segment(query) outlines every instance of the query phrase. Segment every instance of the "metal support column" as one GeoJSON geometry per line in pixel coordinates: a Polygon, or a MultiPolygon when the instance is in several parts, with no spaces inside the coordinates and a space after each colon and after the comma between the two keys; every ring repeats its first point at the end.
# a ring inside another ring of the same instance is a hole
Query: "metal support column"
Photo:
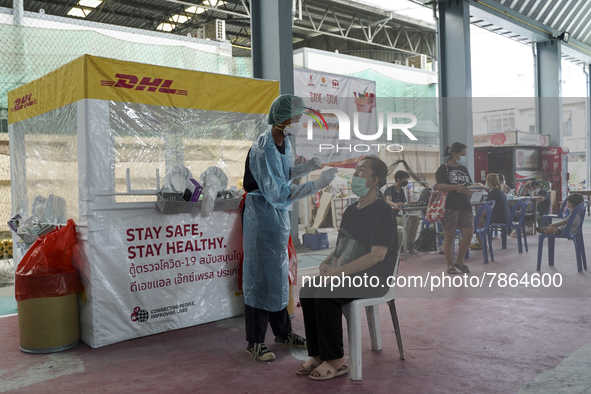
{"type": "Polygon", "coordinates": [[[24,0],[13,0],[13,24],[17,26],[22,26],[22,22],[24,11],[24,0]]]}
{"type": "MultiPolygon", "coordinates": [[[[293,44],[292,27],[293,17],[291,0],[251,0],[251,39],[253,70],[253,76],[256,78],[280,81],[280,94],[294,94],[293,57],[293,44]]],[[[295,246],[300,244],[298,233],[299,213],[298,204],[293,204],[291,214],[291,234],[295,246]]],[[[295,140],[292,139],[292,150],[295,155],[295,140]]]]}
{"type": "Polygon", "coordinates": [[[586,141],[586,152],[585,157],[587,166],[586,170],[586,176],[585,189],[591,189],[590,182],[591,184],[591,82],[590,78],[591,68],[591,63],[582,69],[586,75],[586,141]]]}
{"type": "Polygon", "coordinates": [[[251,0],[251,31],[253,74],[255,78],[280,81],[280,94],[293,94],[294,90],[293,65],[292,10],[291,0],[251,0]]]}
{"type": "Polygon", "coordinates": [[[563,138],[561,85],[562,81],[561,76],[561,42],[557,40],[536,43],[535,76],[536,112],[536,130],[541,134],[546,134],[550,135],[550,145],[556,147],[562,146],[563,138]]]}
{"type": "Polygon", "coordinates": [[[473,151],[473,129],[470,46],[470,12],[468,0],[453,0],[438,5],[439,16],[438,21],[438,50],[439,56],[438,63],[440,95],[440,152],[442,157],[445,147],[455,142],[461,142],[466,144],[468,149],[468,160],[467,167],[472,175],[474,170],[473,151]]]}

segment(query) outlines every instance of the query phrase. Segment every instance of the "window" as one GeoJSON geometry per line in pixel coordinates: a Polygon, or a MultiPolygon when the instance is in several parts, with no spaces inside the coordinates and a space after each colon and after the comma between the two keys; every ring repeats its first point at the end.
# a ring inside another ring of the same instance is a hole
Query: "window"
{"type": "Polygon", "coordinates": [[[502,131],[502,119],[490,119],[488,123],[489,128],[488,133],[493,134],[498,133],[502,131]]]}

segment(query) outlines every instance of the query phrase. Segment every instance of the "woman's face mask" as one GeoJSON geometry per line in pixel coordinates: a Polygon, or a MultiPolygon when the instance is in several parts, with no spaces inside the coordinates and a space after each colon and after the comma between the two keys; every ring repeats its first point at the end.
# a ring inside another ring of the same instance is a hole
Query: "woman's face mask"
{"type": "Polygon", "coordinates": [[[464,166],[466,164],[467,160],[467,156],[459,156],[458,160],[457,161],[458,164],[464,166]]]}
{"type": "Polygon", "coordinates": [[[359,197],[363,197],[364,196],[369,192],[370,188],[366,186],[366,183],[367,179],[372,179],[370,178],[365,178],[353,176],[351,184],[351,189],[353,193],[359,197]]]}

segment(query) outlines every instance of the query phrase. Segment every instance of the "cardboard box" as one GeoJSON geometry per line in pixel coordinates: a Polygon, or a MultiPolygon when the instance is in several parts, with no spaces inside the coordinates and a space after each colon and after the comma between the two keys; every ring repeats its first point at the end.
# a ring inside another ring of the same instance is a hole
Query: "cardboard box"
{"type": "Polygon", "coordinates": [[[78,294],[72,294],[67,296],[34,298],[17,302],[20,350],[27,353],[48,353],[66,350],[76,346],[80,341],[80,327],[78,307],[78,294]]]}

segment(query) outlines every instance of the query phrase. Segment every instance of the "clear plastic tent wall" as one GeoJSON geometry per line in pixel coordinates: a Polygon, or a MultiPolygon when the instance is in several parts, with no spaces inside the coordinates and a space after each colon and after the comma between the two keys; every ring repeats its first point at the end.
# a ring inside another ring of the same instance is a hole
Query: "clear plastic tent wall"
{"type": "Polygon", "coordinates": [[[232,48],[228,43],[199,39],[160,32],[129,28],[25,11],[22,20],[22,26],[13,24],[12,10],[0,7],[0,36],[2,40],[0,47],[0,109],[6,109],[6,98],[7,92],[38,78],[85,54],[184,69],[249,77],[252,76],[251,58],[232,57],[232,48]]]}
{"type": "MultiPolygon", "coordinates": [[[[51,195],[64,198],[66,217],[75,219],[81,254],[77,262],[85,288],[81,305],[81,339],[94,348],[125,340],[229,317],[243,313],[243,297],[238,288],[238,267],[242,251],[239,210],[214,211],[209,217],[198,214],[163,214],[156,207],[156,191],[163,186],[165,175],[175,166],[187,166],[195,179],[211,165],[221,167],[228,177],[229,188],[242,178],[246,154],[256,136],[267,127],[265,117],[274,98],[279,94],[278,83],[119,61],[86,55],[10,93],[9,133],[11,141],[12,213],[29,217],[36,197],[47,198],[51,195]]],[[[15,265],[23,257],[15,255],[15,265]]]]}

